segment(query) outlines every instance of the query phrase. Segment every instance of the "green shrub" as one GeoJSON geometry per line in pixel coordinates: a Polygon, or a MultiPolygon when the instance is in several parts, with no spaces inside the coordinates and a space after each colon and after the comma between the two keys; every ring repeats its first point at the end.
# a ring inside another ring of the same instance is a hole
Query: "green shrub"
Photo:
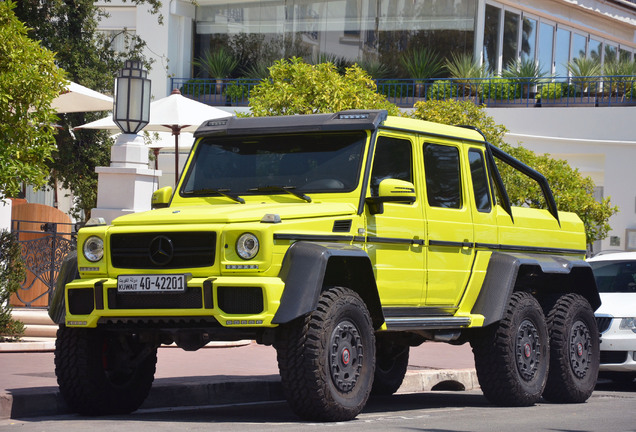
{"type": "Polygon", "coordinates": [[[563,83],[557,83],[547,83],[542,85],[541,92],[541,100],[552,100],[561,99],[563,95],[563,83]]]}
{"type": "Polygon", "coordinates": [[[427,100],[445,100],[450,98],[457,93],[456,87],[451,81],[447,80],[438,80],[428,87],[426,95],[427,100]]]}
{"type": "Polygon", "coordinates": [[[236,104],[240,101],[244,100],[247,96],[248,92],[248,87],[244,85],[240,85],[233,83],[225,88],[224,94],[230,99],[231,103],[236,104]]]}
{"type": "Polygon", "coordinates": [[[636,102],[636,83],[632,83],[631,87],[625,92],[625,98],[626,100],[630,100],[634,102],[636,102]]]}
{"type": "Polygon", "coordinates": [[[494,78],[484,84],[483,90],[483,94],[485,98],[503,101],[509,101],[521,97],[521,85],[512,79],[494,78]]]}
{"type": "Polygon", "coordinates": [[[0,233],[0,341],[13,340],[19,340],[24,331],[24,326],[21,322],[13,320],[11,315],[12,307],[10,304],[10,299],[11,295],[19,290],[26,274],[25,265],[21,253],[21,247],[14,235],[3,229],[0,233]]]}

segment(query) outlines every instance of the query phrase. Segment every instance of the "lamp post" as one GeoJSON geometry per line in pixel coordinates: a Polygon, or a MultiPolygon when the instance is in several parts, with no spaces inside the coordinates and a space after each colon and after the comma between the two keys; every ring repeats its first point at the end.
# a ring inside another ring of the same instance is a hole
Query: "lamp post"
{"type": "Polygon", "coordinates": [[[150,111],[151,83],[139,60],[127,60],[115,79],[115,94],[113,110],[113,120],[122,131],[111,149],[111,162],[109,167],[96,167],[98,179],[97,207],[92,210],[92,217],[102,217],[108,222],[121,215],[142,211],[150,210],[151,196],[154,190],[156,176],[160,176],[162,172],[149,169],[149,161],[148,150],[142,137],[137,134],[149,123],[150,111]]]}
{"type": "Polygon", "coordinates": [[[149,123],[150,111],[151,81],[147,78],[147,72],[142,67],[141,61],[135,60],[126,60],[124,68],[120,70],[116,79],[113,118],[114,122],[121,130],[125,134],[136,134],[149,123]]]}

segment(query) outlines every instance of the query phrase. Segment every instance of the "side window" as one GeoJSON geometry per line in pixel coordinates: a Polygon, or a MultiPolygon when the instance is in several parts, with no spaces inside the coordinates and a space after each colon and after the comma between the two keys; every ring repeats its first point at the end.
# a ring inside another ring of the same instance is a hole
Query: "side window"
{"type": "Polygon", "coordinates": [[[470,149],[468,153],[474,194],[477,210],[481,212],[489,212],[492,207],[489,189],[488,178],[483,154],[480,150],[474,149],[470,149]]]}
{"type": "Polygon", "coordinates": [[[377,196],[380,182],[385,179],[390,178],[413,182],[412,167],[412,146],[409,140],[380,136],[376,142],[374,159],[371,180],[371,192],[372,196],[377,196]]]}
{"type": "Polygon", "coordinates": [[[461,194],[461,185],[459,151],[456,147],[428,143],[424,145],[424,161],[426,182],[428,202],[431,207],[451,208],[458,209],[462,207],[461,194]]]}

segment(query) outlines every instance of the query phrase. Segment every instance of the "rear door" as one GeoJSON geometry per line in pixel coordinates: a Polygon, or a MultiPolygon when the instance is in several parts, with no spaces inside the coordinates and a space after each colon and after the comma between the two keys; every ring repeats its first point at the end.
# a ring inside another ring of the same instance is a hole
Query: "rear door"
{"type": "Polygon", "coordinates": [[[473,222],[468,184],[469,171],[466,167],[466,157],[462,143],[448,139],[432,139],[424,136],[421,144],[423,157],[425,194],[424,210],[426,215],[427,247],[426,252],[427,274],[427,286],[425,296],[425,306],[455,307],[459,302],[469,279],[475,254],[473,222]]]}

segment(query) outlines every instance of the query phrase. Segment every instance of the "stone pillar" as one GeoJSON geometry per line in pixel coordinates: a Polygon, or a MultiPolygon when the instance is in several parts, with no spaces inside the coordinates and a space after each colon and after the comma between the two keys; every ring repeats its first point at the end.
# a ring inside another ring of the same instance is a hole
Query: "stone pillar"
{"type": "Polygon", "coordinates": [[[98,179],[97,207],[92,210],[91,217],[103,217],[107,223],[111,223],[116,217],[127,214],[150,210],[152,193],[157,189],[158,177],[162,175],[160,171],[149,169],[148,147],[144,143],[143,138],[136,134],[121,134],[111,149],[111,163],[109,167],[96,167],[98,179]]]}

